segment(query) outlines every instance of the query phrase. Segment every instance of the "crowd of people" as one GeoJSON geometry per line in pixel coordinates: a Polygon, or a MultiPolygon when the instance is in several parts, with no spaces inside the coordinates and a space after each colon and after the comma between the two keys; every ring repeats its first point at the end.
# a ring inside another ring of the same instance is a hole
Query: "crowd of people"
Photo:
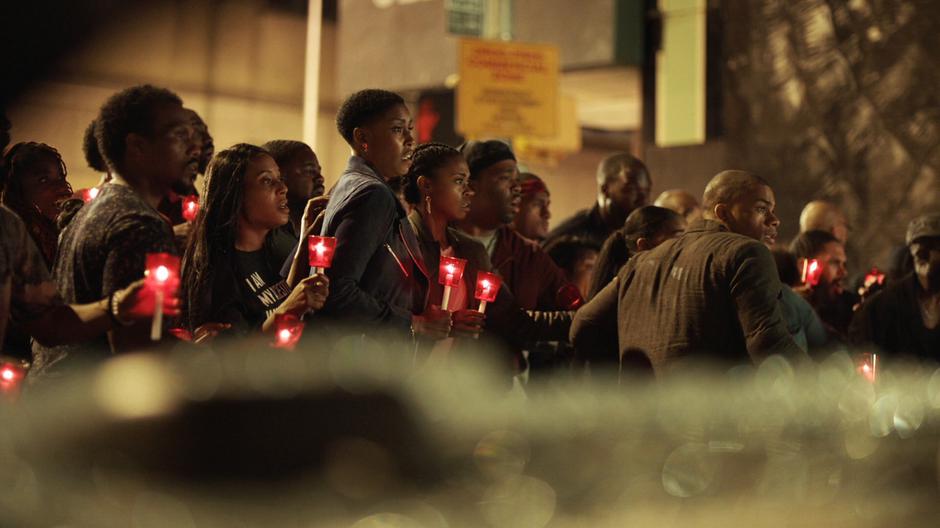
{"type": "Polygon", "coordinates": [[[721,172],[708,183],[700,201],[685,189],[666,190],[650,205],[653,178],[644,163],[628,153],[611,154],[598,165],[596,203],[549,229],[551,193],[539,175],[522,171],[510,144],[499,140],[470,141],[462,145],[415,144],[412,115],[401,96],[385,90],[367,89],[348,96],[336,116],[337,131],[353,151],[345,170],[327,193],[316,152],[298,140],[273,139],[262,145],[237,144],[217,152],[208,125],[173,92],[145,84],[111,95],[84,133],[86,163],[103,176],[96,187],[72,191],[66,164],[55,148],[35,141],[7,146],[9,128],[5,118],[0,243],[0,338],[3,354],[30,361],[29,377],[37,384],[64,375],[72,366],[131,351],[159,350],[177,346],[225,346],[231,339],[272,337],[284,317],[305,322],[301,346],[316,347],[327,336],[359,335],[388,343],[407,342],[417,362],[460,353],[463,342],[491,352],[508,374],[610,368],[659,376],[692,363],[755,363],[772,354],[809,359],[841,347],[862,346],[891,358],[933,359],[940,349],[940,214],[912,218],[897,264],[885,275],[874,269],[859,281],[850,280],[846,251],[850,228],[843,213],[831,202],[811,201],[800,216],[800,234],[786,246],[777,239],[776,197],[770,184],[755,173],[733,170],[721,172]],[[145,284],[146,255],[156,253],[180,256],[179,294],[160,300],[145,284]],[[313,235],[336,238],[332,264],[326,269],[309,267],[307,238],[313,235]],[[478,271],[497,274],[503,286],[486,311],[477,309],[474,293],[478,271]],[[462,281],[443,290],[439,264],[450,257],[467,262],[462,281]],[[165,331],[153,338],[153,311],[163,312],[165,331]],[[198,213],[187,219],[184,204],[198,196],[198,213]]]}

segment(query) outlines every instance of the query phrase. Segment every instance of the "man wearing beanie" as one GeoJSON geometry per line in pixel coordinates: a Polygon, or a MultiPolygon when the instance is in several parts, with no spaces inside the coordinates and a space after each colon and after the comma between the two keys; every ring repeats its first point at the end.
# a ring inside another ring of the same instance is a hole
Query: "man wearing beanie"
{"type": "Polygon", "coordinates": [[[859,345],[873,345],[889,356],[913,356],[917,358],[935,360],[940,358],[940,214],[927,214],[914,219],[909,225],[906,237],[906,243],[914,261],[914,272],[895,282],[866,301],[855,314],[848,334],[852,342],[859,345]]]}
{"type": "Polygon", "coordinates": [[[520,207],[521,191],[516,159],[508,144],[495,140],[469,142],[461,148],[470,170],[470,186],[474,190],[469,215],[457,226],[460,230],[482,243],[490,256],[494,269],[498,271],[520,306],[527,310],[572,310],[580,306],[582,300],[575,286],[567,281],[563,272],[537,244],[519,235],[509,227],[520,207]]]}
{"type": "Polygon", "coordinates": [[[549,221],[551,217],[550,208],[550,194],[544,182],[538,175],[523,172],[520,176],[520,184],[522,197],[519,210],[516,214],[512,224],[513,229],[524,237],[539,242],[545,239],[548,233],[549,221]]]}

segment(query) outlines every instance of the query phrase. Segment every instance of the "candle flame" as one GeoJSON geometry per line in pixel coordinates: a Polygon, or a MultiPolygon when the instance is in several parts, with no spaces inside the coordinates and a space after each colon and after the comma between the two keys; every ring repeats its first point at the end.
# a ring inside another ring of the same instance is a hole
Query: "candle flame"
{"type": "Polygon", "coordinates": [[[157,281],[161,282],[165,282],[169,279],[170,273],[169,269],[165,266],[161,265],[156,268],[155,273],[155,277],[157,281]]]}
{"type": "Polygon", "coordinates": [[[284,343],[289,342],[292,336],[291,330],[289,329],[283,329],[279,331],[278,336],[279,340],[284,343]]]}
{"type": "Polygon", "coordinates": [[[13,381],[16,375],[13,369],[9,367],[4,367],[0,373],[0,377],[5,381],[13,381]]]}
{"type": "Polygon", "coordinates": [[[455,271],[455,267],[453,264],[449,263],[446,266],[445,264],[445,268],[448,273],[449,274],[453,274],[455,271]]]}
{"type": "Polygon", "coordinates": [[[489,280],[485,279],[484,278],[481,282],[481,286],[485,289],[483,290],[487,290],[490,288],[491,284],[489,280]]]}
{"type": "Polygon", "coordinates": [[[323,243],[321,242],[316,244],[314,249],[318,254],[322,254],[326,249],[323,243]]]}

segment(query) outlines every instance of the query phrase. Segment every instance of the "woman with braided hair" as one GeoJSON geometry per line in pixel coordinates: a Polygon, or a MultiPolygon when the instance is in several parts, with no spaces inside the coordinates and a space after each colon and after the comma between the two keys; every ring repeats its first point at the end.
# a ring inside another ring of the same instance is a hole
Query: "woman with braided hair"
{"type": "Polygon", "coordinates": [[[28,232],[39,248],[47,268],[51,269],[56,255],[59,231],[56,222],[63,202],[72,196],[72,189],[66,178],[67,170],[60,154],[56,149],[44,143],[22,142],[10,147],[4,157],[3,192],[2,203],[18,214],[25,224],[28,232]]]}
{"type": "MultiPolygon", "coordinates": [[[[461,285],[452,289],[447,309],[452,312],[452,337],[473,337],[490,334],[510,348],[514,371],[521,371],[524,365],[521,351],[533,342],[542,339],[563,339],[567,327],[561,319],[545,312],[535,312],[530,315],[517,305],[508,288],[501,288],[496,300],[489,306],[485,316],[474,309],[476,302],[473,297],[478,271],[492,272],[493,268],[485,248],[481,243],[449,226],[467,217],[473,192],[469,186],[470,172],[467,162],[457,149],[438,143],[427,143],[417,147],[412,154],[412,164],[404,180],[404,196],[414,208],[408,218],[416,234],[430,274],[428,304],[436,303],[444,294],[437,276],[441,257],[446,256],[461,258],[467,261],[461,285]]],[[[435,353],[454,344],[446,341],[434,347],[435,353]]]]}

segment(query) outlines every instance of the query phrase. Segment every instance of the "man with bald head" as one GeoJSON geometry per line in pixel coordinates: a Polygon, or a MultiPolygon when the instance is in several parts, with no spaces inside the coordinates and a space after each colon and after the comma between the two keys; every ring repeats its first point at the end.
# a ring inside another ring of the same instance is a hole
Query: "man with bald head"
{"type": "Polygon", "coordinates": [[[778,302],[783,285],[779,280],[774,260],[768,248],[775,242],[780,221],[774,214],[775,198],[772,188],[760,177],[745,171],[724,171],[715,176],[707,186],[703,198],[703,218],[691,225],[684,235],[634,257],[621,270],[615,279],[577,313],[571,331],[572,343],[590,359],[605,362],[617,359],[591,357],[592,351],[619,351],[621,369],[636,368],[651,369],[658,377],[680,366],[705,360],[725,365],[759,361],[775,352],[792,357],[806,357],[788,333],[778,302]]]}
{"type": "Polygon", "coordinates": [[[547,246],[554,241],[563,237],[579,238],[600,247],[612,232],[622,227],[626,219],[633,210],[647,205],[652,184],[648,170],[642,162],[628,153],[616,153],[602,160],[597,169],[597,199],[592,208],[582,210],[565,220],[549,233],[543,245],[547,246]]]}
{"type": "Polygon", "coordinates": [[[808,203],[801,212],[800,219],[800,232],[805,233],[811,231],[824,231],[830,233],[843,245],[846,243],[849,231],[848,223],[844,214],[839,207],[830,202],[821,200],[815,200],[808,203]]]}
{"type": "Polygon", "coordinates": [[[660,194],[653,205],[671,210],[684,217],[687,223],[693,222],[701,217],[702,209],[697,199],[690,193],[682,189],[670,189],[660,194]]]}

